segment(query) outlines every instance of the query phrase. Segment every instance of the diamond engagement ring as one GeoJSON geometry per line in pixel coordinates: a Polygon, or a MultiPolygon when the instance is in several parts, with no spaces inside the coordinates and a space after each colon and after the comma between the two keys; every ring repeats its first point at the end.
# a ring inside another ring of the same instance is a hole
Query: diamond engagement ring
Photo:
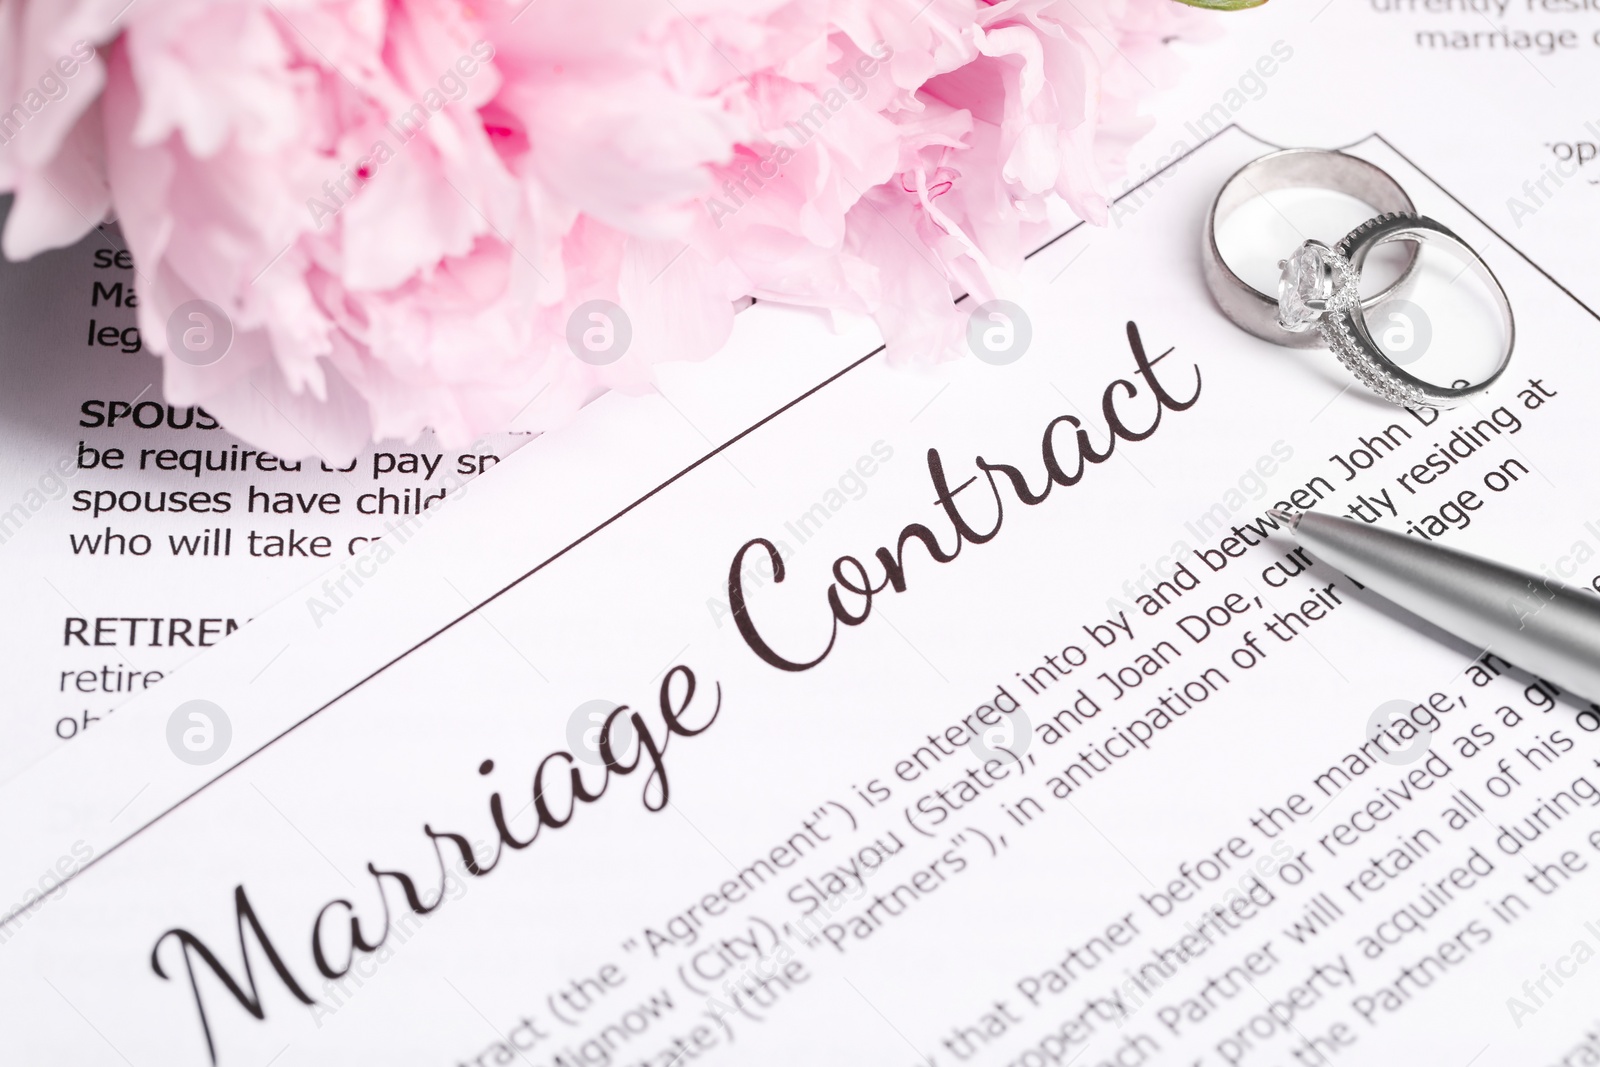
{"type": "MultiPolygon", "coordinates": [[[[1272,191],[1293,188],[1317,188],[1345,194],[1370,206],[1374,214],[1415,212],[1415,207],[1404,189],[1387,172],[1365,160],[1333,150],[1299,148],[1274,151],[1243,166],[1223,184],[1208,212],[1202,249],[1204,279],[1213,299],[1228,318],[1250,334],[1273,343],[1298,348],[1316,347],[1322,341],[1317,331],[1294,332],[1281,326],[1278,314],[1280,301],[1243,281],[1223,259],[1216,238],[1217,226],[1245,203],[1272,191]]],[[[1408,282],[1416,263],[1417,246],[1408,245],[1400,276],[1388,288],[1362,301],[1369,308],[1388,298],[1408,282]]]]}
{"type": "Polygon", "coordinates": [[[1319,336],[1358,380],[1389,402],[1412,407],[1448,408],[1487,390],[1507,368],[1514,346],[1515,324],[1509,300],[1489,267],[1477,253],[1448,228],[1428,217],[1408,212],[1382,214],[1358,226],[1333,248],[1309,239],[1281,263],[1277,324],[1292,334],[1319,336]],[[1444,387],[1414,376],[1395,363],[1372,336],[1365,319],[1359,287],[1362,266],[1372,249],[1391,241],[1409,241],[1414,249],[1424,243],[1447,249],[1474,271],[1494,298],[1504,323],[1504,348],[1493,372],[1477,383],[1444,387]]]}

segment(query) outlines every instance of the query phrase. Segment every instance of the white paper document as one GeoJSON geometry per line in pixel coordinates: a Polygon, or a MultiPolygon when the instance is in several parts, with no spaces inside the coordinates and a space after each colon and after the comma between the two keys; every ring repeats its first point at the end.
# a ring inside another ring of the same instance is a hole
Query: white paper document
{"type": "MultiPolygon", "coordinates": [[[[445,448],[431,438],[376,446],[351,461],[318,455],[316,442],[304,437],[308,459],[283,459],[234,438],[202,407],[169,405],[161,395],[160,370],[135,323],[142,281],[114,228],[108,225],[73,247],[0,269],[0,423],[0,588],[10,609],[0,621],[0,639],[8,653],[7,699],[0,710],[0,781],[61,745],[86,738],[129,697],[157,683],[180,663],[220,642],[288,591],[329,570],[361,580],[379,567],[379,559],[430,522],[435,508],[458,497],[481,469],[489,469],[527,438],[514,434],[494,434],[467,448],[445,448]]],[[[292,427],[299,413],[281,411],[292,427]]]]}
{"type": "Polygon", "coordinates": [[[320,576],[75,739],[20,759],[0,791],[0,1062],[150,1065],[379,1063],[580,1067],[704,1064],[1095,1065],[1572,1064],[1600,1062],[1594,1006],[1600,980],[1600,712],[1396,611],[1293,545],[1265,510],[1314,507],[1491,555],[1587,587],[1600,575],[1600,520],[1588,441],[1600,388],[1600,321],[1378,137],[1356,145],[1487,258],[1517,311],[1516,358],[1487,398],[1438,416],[1387,406],[1350,382],[1326,352],[1283,350],[1247,337],[1210,305],[1195,254],[1207,203],[1225,177],[1264,147],[1234,128],[1165,170],[1112,232],[1071,231],[1032,257],[1027,350],[1011,362],[964,359],[923,373],[886,367],[865,335],[828,336],[807,317],[758,306],[708,373],[686,373],[648,403],[601,398],[569,429],[521,447],[354,583],[320,576]]]}
{"type": "MultiPolygon", "coordinates": [[[[427,434],[413,442],[382,442],[350,460],[329,455],[298,427],[311,425],[293,409],[276,411],[311,454],[299,460],[279,457],[228,434],[203,407],[169,405],[162,397],[160,371],[134,321],[142,281],[112,225],[68,249],[0,269],[0,427],[0,588],[10,608],[0,620],[0,642],[8,653],[7,699],[0,707],[0,782],[59,747],[87,737],[123,704],[311,579],[327,584],[301,608],[314,624],[326,619],[444,509],[464,497],[471,481],[530,439],[526,433],[489,434],[465,447],[448,447],[427,434]]],[[[827,332],[812,324],[761,341],[768,365],[760,381],[747,380],[725,417],[759,417],[833,366],[815,353],[827,332]]],[[[677,385],[706,376],[706,367],[679,365],[666,370],[654,392],[629,403],[670,457],[686,462],[709,447],[709,414],[684,408],[677,385]]],[[[517,516],[522,531],[567,528],[572,493],[517,516]]],[[[584,494],[594,503],[613,500],[608,485],[584,494]]],[[[856,351],[834,338],[829,350],[856,351]]]]}

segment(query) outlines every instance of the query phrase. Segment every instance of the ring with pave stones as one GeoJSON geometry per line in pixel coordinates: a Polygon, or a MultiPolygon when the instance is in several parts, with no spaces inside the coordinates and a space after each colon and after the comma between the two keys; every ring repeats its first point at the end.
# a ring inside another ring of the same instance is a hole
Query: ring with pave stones
{"type": "Polygon", "coordinates": [[[1454,232],[1431,218],[1408,212],[1384,213],[1358,226],[1333,248],[1309,239],[1280,265],[1278,325],[1290,333],[1305,334],[1315,330],[1344,366],[1367,387],[1390,402],[1410,407],[1447,408],[1485,392],[1501,375],[1510,361],[1515,339],[1514,318],[1507,294],[1483,259],[1454,232]],[[1392,241],[1437,245],[1453,253],[1475,272],[1497,303],[1505,328],[1504,349],[1494,371],[1476,384],[1442,387],[1410,374],[1395,363],[1373,339],[1365,319],[1359,289],[1362,266],[1372,249],[1392,241]]]}

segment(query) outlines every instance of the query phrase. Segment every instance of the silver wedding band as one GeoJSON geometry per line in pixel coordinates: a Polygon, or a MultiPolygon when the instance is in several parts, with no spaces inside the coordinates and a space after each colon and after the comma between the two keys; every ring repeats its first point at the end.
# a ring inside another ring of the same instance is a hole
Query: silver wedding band
{"type": "MultiPolygon", "coordinates": [[[[1292,188],[1325,189],[1349,195],[1373,208],[1375,214],[1416,212],[1407,192],[1384,170],[1364,160],[1333,150],[1298,148],[1271,152],[1241,167],[1222,185],[1207,214],[1202,251],[1204,280],[1214,300],[1228,318],[1250,334],[1273,343],[1296,348],[1317,347],[1321,342],[1318,332],[1293,333],[1278,324],[1278,297],[1261,292],[1239,278],[1223,259],[1216,238],[1216,227],[1242,204],[1270,192],[1292,188]]],[[[1388,298],[1408,282],[1417,262],[1417,245],[1409,245],[1401,275],[1386,289],[1361,301],[1368,309],[1388,298]]]]}
{"type": "Polygon", "coordinates": [[[1515,345],[1515,323],[1509,299],[1488,265],[1474,249],[1444,225],[1417,213],[1409,196],[1393,178],[1375,164],[1332,150],[1288,149],[1267,154],[1239,169],[1225,182],[1208,212],[1203,245],[1204,278],[1215,303],[1231,321],[1256,337],[1296,349],[1325,344],[1358,380],[1387,401],[1411,407],[1448,408],[1488,390],[1507,368],[1515,345]],[[1458,381],[1444,387],[1413,375],[1397,364],[1373,338],[1364,315],[1411,283],[1422,244],[1438,245],[1451,252],[1476,274],[1496,303],[1506,332],[1503,351],[1492,373],[1475,383],[1458,381]],[[1317,188],[1347,194],[1376,209],[1377,214],[1344,237],[1334,249],[1310,239],[1279,265],[1283,272],[1276,298],[1246,284],[1223,260],[1216,239],[1216,226],[1247,200],[1284,188],[1317,188]],[[1363,299],[1360,294],[1361,271],[1371,250],[1395,240],[1407,243],[1401,274],[1386,289],[1363,299]]]}

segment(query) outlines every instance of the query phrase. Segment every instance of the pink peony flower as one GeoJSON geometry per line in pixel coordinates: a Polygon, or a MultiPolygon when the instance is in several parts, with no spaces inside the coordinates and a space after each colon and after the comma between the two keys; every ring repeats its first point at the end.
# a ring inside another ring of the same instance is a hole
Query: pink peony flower
{"type": "Polygon", "coordinates": [[[1204,17],[1169,0],[759,0],[662,3],[657,0],[138,0],[17,0],[0,6],[0,188],[16,192],[2,242],[12,259],[73,243],[113,212],[136,259],[142,335],[164,357],[168,400],[203,404],[237,434],[286,456],[346,457],[374,438],[408,438],[429,426],[454,445],[510,422],[552,426],[602,390],[647,391],[655,361],[704,357],[725,342],[740,297],[873,315],[897,360],[935,359],[957,352],[964,323],[953,293],[996,294],[1044,232],[1052,196],[1093,222],[1105,220],[1109,183],[1144,126],[1136,102],[1171,75],[1170,39],[1198,33],[1204,17]],[[202,365],[181,341],[196,299],[221,308],[233,337],[225,358],[202,365]]]}

